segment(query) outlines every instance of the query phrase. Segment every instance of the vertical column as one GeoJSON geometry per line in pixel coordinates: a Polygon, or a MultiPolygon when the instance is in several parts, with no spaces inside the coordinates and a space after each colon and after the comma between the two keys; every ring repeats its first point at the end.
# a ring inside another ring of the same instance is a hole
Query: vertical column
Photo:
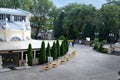
{"type": "Polygon", "coordinates": [[[0,56],[0,69],[4,68],[2,66],[2,56],[0,56]]]}
{"type": "Polygon", "coordinates": [[[23,61],[23,55],[24,51],[21,51],[21,61],[23,61]]]}
{"type": "Polygon", "coordinates": [[[34,61],[36,58],[36,50],[34,50],[34,61]]]}

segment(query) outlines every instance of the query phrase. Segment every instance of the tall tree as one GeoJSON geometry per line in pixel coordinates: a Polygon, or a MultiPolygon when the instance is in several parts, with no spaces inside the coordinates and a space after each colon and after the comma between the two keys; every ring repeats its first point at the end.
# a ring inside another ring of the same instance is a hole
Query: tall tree
{"type": "Polygon", "coordinates": [[[33,6],[31,11],[32,11],[35,16],[33,17],[32,22],[33,22],[38,25],[35,27],[37,28],[36,35],[35,34],[36,38],[37,38],[39,31],[44,27],[45,27],[47,20],[49,17],[49,13],[52,8],[53,4],[52,1],[48,0],[34,0],[33,2],[33,6]]]}
{"type": "Polygon", "coordinates": [[[64,19],[63,28],[65,33],[66,31],[68,38],[73,38],[74,39],[79,38],[79,33],[84,31],[85,27],[88,23],[88,21],[91,25],[92,27],[94,16],[96,11],[94,7],[92,5],[88,5],[76,4],[71,4],[69,5],[64,7],[66,15],[64,19]]]}
{"type": "Polygon", "coordinates": [[[0,7],[11,8],[19,8],[25,10],[30,11],[30,10],[32,7],[32,1],[34,0],[0,0],[0,7]]]}
{"type": "Polygon", "coordinates": [[[120,6],[116,5],[105,5],[107,6],[103,6],[99,11],[99,23],[97,24],[99,27],[99,31],[100,35],[99,36],[102,41],[104,39],[109,40],[109,33],[113,33],[115,36],[113,37],[117,38],[118,36],[119,31],[120,27],[120,22],[119,24],[120,18],[119,19],[120,13],[120,6]]]}
{"type": "Polygon", "coordinates": [[[65,12],[61,10],[58,16],[58,18],[55,23],[56,24],[54,30],[55,31],[54,34],[55,38],[57,38],[57,39],[62,35],[64,35],[63,26],[65,14],[65,12]]]}

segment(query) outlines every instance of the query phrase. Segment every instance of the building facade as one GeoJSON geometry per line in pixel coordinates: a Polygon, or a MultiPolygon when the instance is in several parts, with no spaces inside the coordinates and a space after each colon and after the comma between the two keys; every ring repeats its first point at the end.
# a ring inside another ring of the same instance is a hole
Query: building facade
{"type": "Polygon", "coordinates": [[[0,8],[0,41],[19,41],[31,39],[31,29],[29,20],[32,15],[32,14],[26,11],[19,9],[12,9],[4,8],[0,8]]]}
{"type": "MultiPolygon", "coordinates": [[[[27,53],[28,45],[31,44],[32,46],[32,50],[34,59],[33,60],[33,64],[38,64],[38,55],[40,54],[39,52],[42,41],[43,40],[35,40],[31,39],[31,31],[30,22],[29,20],[32,16],[32,14],[26,11],[19,9],[0,8],[0,56],[2,56],[2,64],[3,62],[2,66],[4,67],[17,66],[24,66],[25,64],[25,60],[26,56],[25,56],[27,53]]],[[[47,45],[48,41],[50,44],[51,47],[54,41],[49,41],[46,40],[45,43],[47,45]]]]}

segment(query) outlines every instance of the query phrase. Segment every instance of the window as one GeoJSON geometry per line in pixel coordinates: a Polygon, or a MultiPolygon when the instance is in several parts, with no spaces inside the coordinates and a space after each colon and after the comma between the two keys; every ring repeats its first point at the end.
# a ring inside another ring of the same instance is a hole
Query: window
{"type": "Polygon", "coordinates": [[[25,20],[25,16],[19,16],[15,15],[14,17],[14,21],[21,21],[25,20]]]}
{"type": "Polygon", "coordinates": [[[15,37],[11,38],[11,41],[20,41],[22,40],[18,37],[15,37]]]}
{"type": "Polygon", "coordinates": [[[5,16],[6,18],[5,14],[0,14],[0,21],[5,21],[5,16]]]}

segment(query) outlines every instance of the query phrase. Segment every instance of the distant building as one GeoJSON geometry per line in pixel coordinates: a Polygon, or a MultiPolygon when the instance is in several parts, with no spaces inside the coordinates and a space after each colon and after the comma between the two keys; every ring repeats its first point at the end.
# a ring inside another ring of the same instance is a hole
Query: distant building
{"type": "Polygon", "coordinates": [[[54,39],[54,37],[53,30],[47,30],[38,34],[38,38],[40,38],[46,40],[50,40],[54,39]]]}

